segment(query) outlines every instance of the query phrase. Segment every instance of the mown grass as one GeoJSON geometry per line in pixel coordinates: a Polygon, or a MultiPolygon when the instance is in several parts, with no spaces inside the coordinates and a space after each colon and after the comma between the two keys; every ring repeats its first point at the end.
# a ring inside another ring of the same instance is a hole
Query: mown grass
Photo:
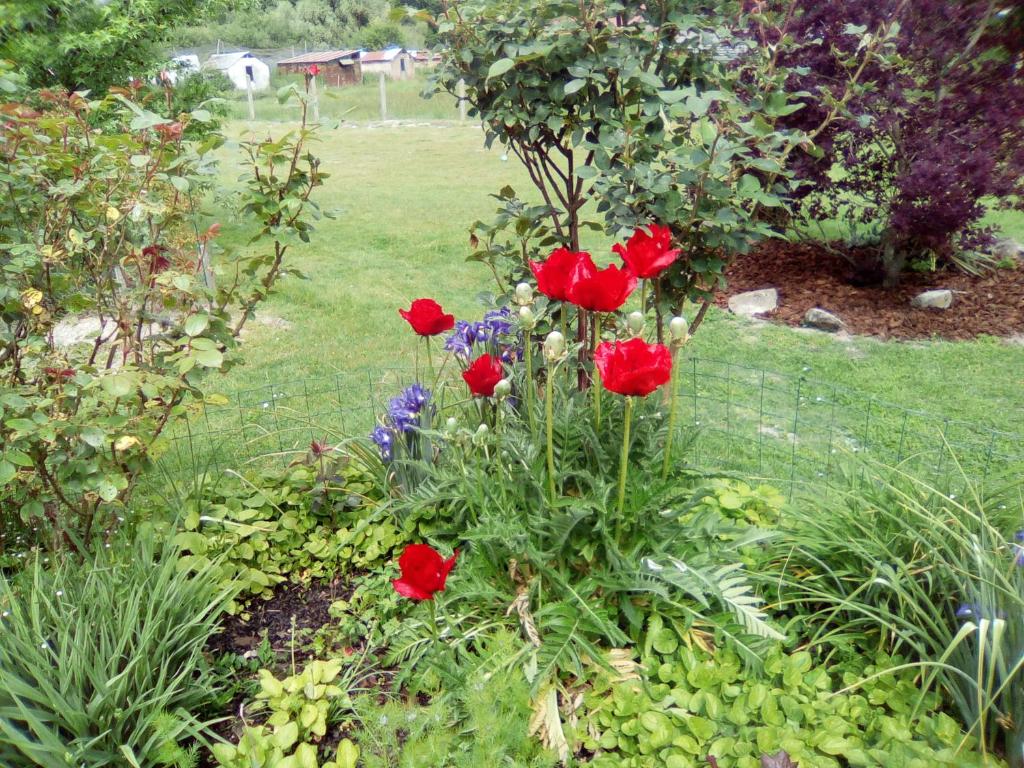
{"type": "MultiPolygon", "coordinates": [[[[403,376],[366,376],[365,370],[414,369],[418,343],[396,311],[418,296],[433,296],[458,317],[472,319],[484,311],[478,296],[493,289],[488,271],[467,261],[469,224],[492,215],[497,203],[488,196],[506,184],[529,193],[527,174],[499,148],[484,150],[481,132],[475,126],[450,123],[426,125],[348,125],[324,129],[314,150],[331,176],[316,198],[332,218],[321,220],[310,244],[295,248],[290,256],[309,279],[286,279],[250,326],[245,341],[245,364],[210,382],[210,389],[237,396],[246,412],[220,414],[214,427],[228,429],[224,438],[237,439],[233,429],[259,410],[263,415],[249,451],[257,453],[290,443],[272,436],[283,418],[316,414],[294,445],[320,430],[363,430],[367,420],[367,400],[388,398],[399,388],[403,376]],[[343,406],[365,409],[360,419],[326,418],[343,406]]],[[[894,444],[903,413],[887,404],[924,411],[937,417],[921,420],[920,430],[937,433],[943,419],[1024,433],[1024,346],[989,337],[969,342],[883,342],[865,337],[843,342],[828,335],[745,321],[714,309],[687,349],[688,355],[728,362],[730,380],[703,388],[730,402],[714,405],[724,420],[746,409],[748,418],[762,406],[757,370],[766,369],[788,376],[778,396],[780,417],[764,427],[784,443],[793,432],[792,391],[799,377],[815,382],[803,392],[818,394],[808,402],[832,402],[831,386],[856,390],[856,398],[838,397],[851,423],[861,423],[866,402],[867,436],[894,444]]],[[[232,219],[230,193],[239,174],[237,140],[250,133],[261,136],[282,131],[283,125],[236,123],[230,126],[231,141],[223,148],[222,197],[207,206],[224,225],[223,243],[244,248],[245,229],[232,219]]],[[[999,214],[1009,234],[1024,239],[1024,216],[999,214]]],[[[610,253],[607,239],[589,233],[583,245],[598,256],[610,253]]],[[[824,436],[830,416],[819,410],[819,433],[824,436]]],[[[982,450],[975,439],[963,444],[982,450]]]]}

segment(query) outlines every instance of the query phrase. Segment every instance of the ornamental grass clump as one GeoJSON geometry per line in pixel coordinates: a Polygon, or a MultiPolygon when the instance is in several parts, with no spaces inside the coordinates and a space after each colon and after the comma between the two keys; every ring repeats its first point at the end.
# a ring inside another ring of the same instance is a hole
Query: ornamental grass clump
{"type": "Polygon", "coordinates": [[[223,587],[215,567],[194,574],[179,568],[177,548],[169,544],[160,545],[143,535],[129,546],[114,545],[81,562],[62,561],[47,567],[40,557],[15,579],[0,578],[0,763],[7,768],[74,766],[125,766],[187,768],[195,764],[194,749],[187,744],[205,737],[204,725],[197,717],[216,695],[203,651],[236,587],[223,587]]]}

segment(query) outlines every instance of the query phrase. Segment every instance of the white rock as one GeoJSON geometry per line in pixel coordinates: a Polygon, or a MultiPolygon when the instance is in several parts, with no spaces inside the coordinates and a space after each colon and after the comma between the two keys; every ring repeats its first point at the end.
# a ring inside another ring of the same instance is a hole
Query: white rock
{"type": "Polygon", "coordinates": [[[54,345],[59,348],[66,348],[84,342],[91,342],[102,333],[104,337],[110,336],[116,328],[116,324],[111,320],[107,320],[105,325],[101,328],[100,318],[93,316],[84,316],[82,317],[67,317],[61,320],[53,329],[54,345]]]}
{"type": "Polygon", "coordinates": [[[773,312],[778,306],[778,291],[774,288],[770,288],[733,295],[729,298],[728,303],[729,310],[736,315],[748,317],[773,312]]]}
{"type": "Polygon", "coordinates": [[[1010,238],[999,238],[993,243],[992,250],[992,255],[999,259],[1012,260],[1019,259],[1024,261],[1024,245],[1010,238]]]}
{"type": "Polygon", "coordinates": [[[919,308],[949,309],[953,302],[953,294],[951,290],[944,289],[926,291],[914,297],[911,302],[912,306],[919,308]]]}
{"type": "Polygon", "coordinates": [[[802,323],[806,326],[820,330],[834,333],[844,330],[846,326],[843,320],[836,315],[820,308],[811,308],[806,312],[802,323]]]}

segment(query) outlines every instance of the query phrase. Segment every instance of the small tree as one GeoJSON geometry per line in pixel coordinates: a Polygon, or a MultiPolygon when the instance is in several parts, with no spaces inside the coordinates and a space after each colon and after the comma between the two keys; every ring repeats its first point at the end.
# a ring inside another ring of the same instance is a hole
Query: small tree
{"type": "Polygon", "coordinates": [[[196,209],[216,167],[210,153],[222,142],[215,134],[195,143],[184,138],[189,122],[209,119],[201,110],[166,120],[138,103],[139,90],[125,89],[93,102],[78,94],[41,92],[37,109],[18,102],[0,105],[0,174],[6,193],[0,208],[0,266],[5,276],[0,288],[0,504],[4,514],[50,531],[56,544],[86,549],[97,533],[113,529],[140,474],[150,467],[166,426],[184,413],[189,398],[201,398],[208,372],[228,368],[237,358],[237,338],[246,321],[289,267],[284,259],[292,241],[307,239],[316,210],[309,197],[323,179],[316,160],[304,149],[311,132],[305,127],[280,139],[244,143],[250,164],[241,205],[258,223],[254,253],[223,253],[215,244],[219,225],[201,226],[196,209]],[[86,336],[85,343],[75,343],[71,331],[86,336]]]}
{"type": "Polygon", "coordinates": [[[809,220],[841,217],[849,221],[877,256],[871,270],[886,286],[895,284],[909,259],[933,264],[947,259],[971,268],[971,252],[983,246],[987,234],[977,226],[986,211],[985,198],[1024,195],[1024,148],[1020,142],[1024,120],[1024,71],[1019,64],[1024,38],[1020,33],[1021,10],[973,0],[857,0],[841,3],[799,1],[773,4],[786,18],[785,28],[763,35],[768,43],[786,38],[783,60],[790,68],[789,87],[806,92],[805,108],[787,119],[788,126],[805,129],[839,100],[846,83],[844,61],[855,57],[865,35],[889,36],[896,55],[872,58],[858,76],[864,86],[846,98],[843,110],[818,137],[821,154],[804,159],[799,172],[814,184],[807,187],[803,214],[809,220]]]}
{"type": "MultiPolygon", "coordinates": [[[[499,0],[487,3],[452,3],[445,11],[438,28],[448,52],[436,79],[440,87],[456,95],[463,80],[469,103],[484,125],[488,146],[497,139],[521,160],[546,206],[532,209],[504,190],[502,219],[518,228],[515,244],[497,247],[495,229],[482,227],[484,247],[475,257],[492,262],[499,254],[519,259],[519,275],[525,274],[525,256],[533,255],[522,241],[523,233],[536,232],[540,237],[534,248],[556,241],[578,251],[585,205],[595,200],[605,228],[612,235],[656,221],[671,226],[686,255],[653,286],[659,316],[679,312],[688,298],[701,303],[697,327],[729,260],[774,230],[759,210],[783,206],[790,190],[788,161],[794,152],[812,148],[806,132],[780,126],[778,119],[800,108],[785,91],[787,72],[772,51],[761,50],[744,35],[750,23],[740,4],[671,0],[642,4],[615,2],[586,3],[499,0]],[[546,215],[548,227],[537,224],[546,215]]],[[[576,336],[582,341],[586,332],[581,318],[576,336]]],[[[505,271],[514,280],[514,267],[505,271]]]]}

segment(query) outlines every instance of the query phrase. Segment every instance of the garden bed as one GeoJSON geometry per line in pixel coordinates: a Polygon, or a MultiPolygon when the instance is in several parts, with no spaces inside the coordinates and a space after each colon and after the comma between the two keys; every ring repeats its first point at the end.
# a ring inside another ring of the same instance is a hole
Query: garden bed
{"type": "Polygon", "coordinates": [[[1024,333],[1024,268],[995,270],[981,277],[976,277],[954,270],[926,273],[907,272],[899,286],[892,290],[860,285],[851,262],[817,245],[770,242],[762,245],[751,255],[738,260],[727,269],[728,290],[717,297],[719,306],[727,306],[729,296],[758,289],[773,287],[779,291],[779,307],[770,317],[773,321],[799,327],[808,309],[817,307],[839,315],[852,333],[890,339],[916,339],[937,337],[959,340],[971,339],[981,335],[1009,337],[1024,333]],[[954,291],[953,305],[947,310],[913,308],[910,300],[924,290],[947,289],[954,291]]]}

